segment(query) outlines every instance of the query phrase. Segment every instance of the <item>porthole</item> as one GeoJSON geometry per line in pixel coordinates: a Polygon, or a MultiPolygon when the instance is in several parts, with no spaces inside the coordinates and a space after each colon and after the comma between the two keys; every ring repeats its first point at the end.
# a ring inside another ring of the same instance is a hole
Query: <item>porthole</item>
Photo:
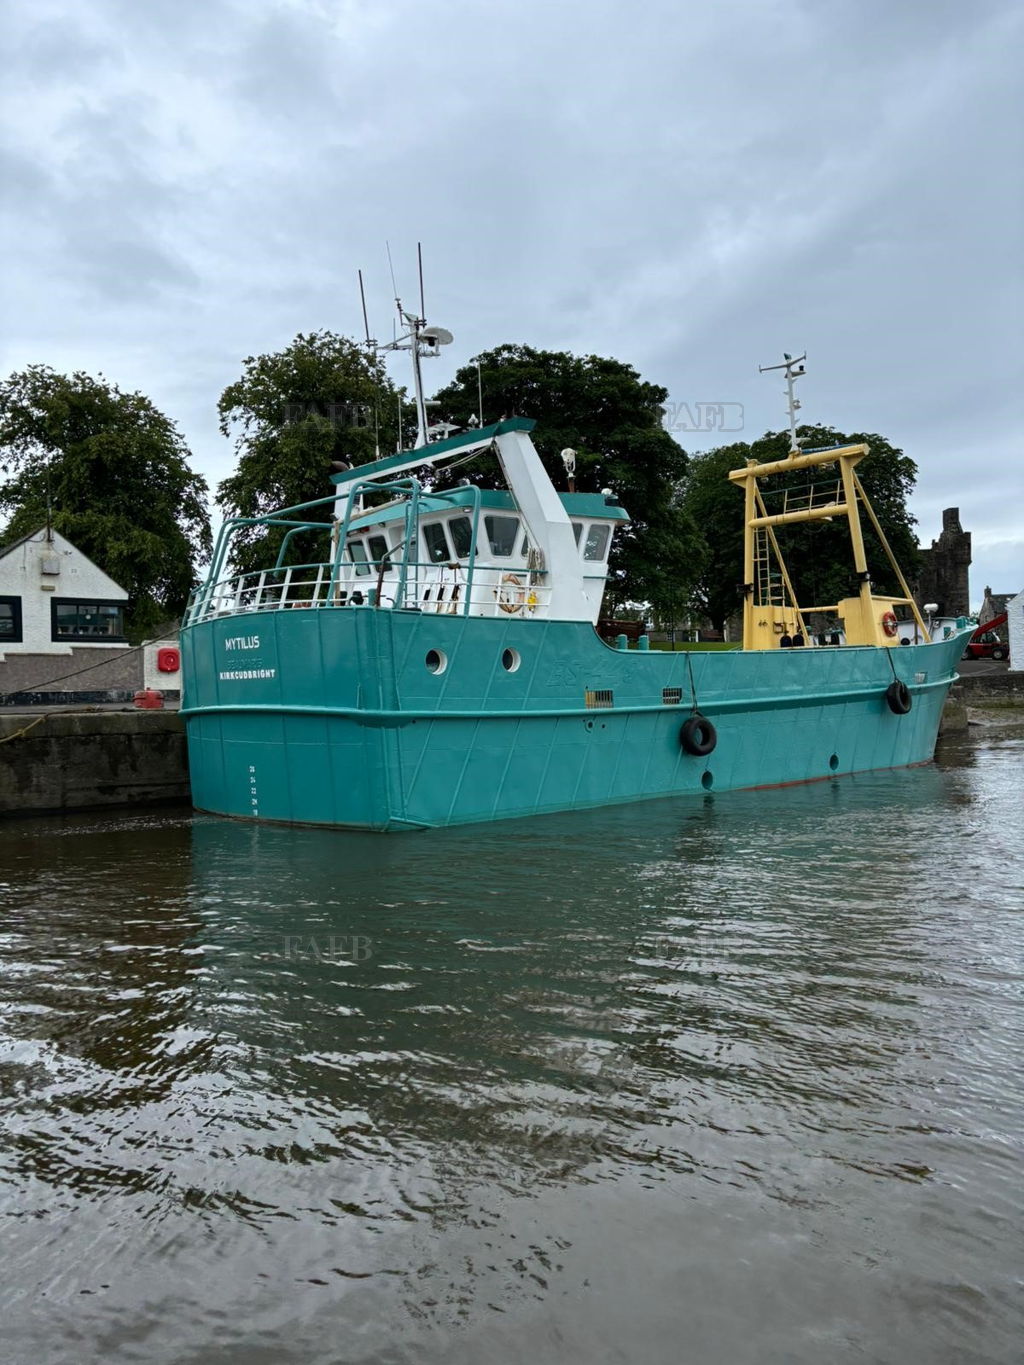
{"type": "Polygon", "coordinates": [[[440,675],[446,670],[448,662],[447,655],[442,651],[432,649],[425,655],[425,665],[428,671],[436,675],[440,675]]]}
{"type": "Polygon", "coordinates": [[[713,774],[709,771],[705,771],[702,775],[701,784],[704,790],[710,790],[713,788],[714,782],[713,774]]]}
{"type": "Polygon", "coordinates": [[[513,673],[518,670],[521,664],[521,655],[516,649],[510,648],[506,648],[502,654],[501,660],[503,668],[508,672],[513,673]]]}
{"type": "Polygon", "coordinates": [[[834,752],[829,759],[829,767],[832,772],[838,771],[839,763],[839,758],[834,752]]]}

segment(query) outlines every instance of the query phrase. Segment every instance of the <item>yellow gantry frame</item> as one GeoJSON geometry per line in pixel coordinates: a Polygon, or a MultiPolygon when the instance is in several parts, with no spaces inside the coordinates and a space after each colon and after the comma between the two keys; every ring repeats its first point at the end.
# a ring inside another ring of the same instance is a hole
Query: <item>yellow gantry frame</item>
{"type": "Polygon", "coordinates": [[[886,633],[882,622],[895,605],[909,605],[925,641],[929,639],[928,631],[856,472],[856,466],[870,451],[864,443],[811,452],[792,451],[787,458],[763,464],[751,459],[744,468],[730,471],[729,480],[744,487],[745,507],[744,540],[744,649],[773,648],[777,643],[776,635],[781,634],[787,608],[782,606],[783,618],[777,618],[778,605],[756,601],[755,551],[757,530],[764,529],[778,561],[793,620],[808,635],[804,617],[812,611],[830,610],[843,614],[847,644],[892,645],[899,641],[886,633]],[[773,528],[777,526],[845,516],[848,522],[855,570],[859,581],[859,595],[829,607],[800,607],[773,528]],[[843,500],[769,515],[759,488],[759,479],[794,470],[823,467],[838,464],[843,500]],[[859,511],[862,503],[900,585],[904,597],[883,597],[872,594],[859,511]]]}

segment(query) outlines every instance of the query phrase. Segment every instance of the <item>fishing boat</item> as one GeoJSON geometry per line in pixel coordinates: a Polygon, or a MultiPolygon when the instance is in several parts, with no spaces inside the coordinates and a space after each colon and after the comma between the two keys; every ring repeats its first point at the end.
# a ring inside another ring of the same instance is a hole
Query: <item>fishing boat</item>
{"type": "Polygon", "coordinates": [[[563,453],[570,489],[558,492],[531,439],[532,420],[520,416],[431,439],[418,363],[451,337],[398,305],[406,333],[394,346],[411,350],[419,432],[413,448],[334,474],[332,494],[258,519],[232,519],[221,528],[206,580],[192,595],[182,629],[183,699],[194,804],[201,810],[239,818],[382,831],[424,829],[668,797],[811,782],[924,763],[932,759],[942,707],[969,629],[933,642],[858,478],[857,466],[871,454],[863,443],[806,451],[797,434],[794,389],[805,359],[785,357],[785,369],[792,444],[787,458],[731,471],[744,528],[742,648],[717,652],[669,652],[603,641],[596,631],[614,538],[630,520],[612,490],[575,491],[572,450],[563,453]],[[847,520],[856,592],[832,604],[799,605],[779,540],[787,525],[822,518],[847,520]],[[277,560],[256,573],[232,569],[234,538],[255,524],[280,533],[277,560]],[[871,523],[901,585],[897,596],[875,593],[865,551],[861,514],[871,523]],[[507,485],[500,492],[452,480],[451,467],[490,455],[507,485]],[[768,491],[773,479],[797,469],[823,481],[773,511],[768,491]],[[323,547],[309,564],[287,563],[293,537],[316,532],[323,547]],[[917,644],[901,640],[899,616],[914,621],[917,644]],[[836,622],[832,633],[814,629],[824,616],[836,622]]]}

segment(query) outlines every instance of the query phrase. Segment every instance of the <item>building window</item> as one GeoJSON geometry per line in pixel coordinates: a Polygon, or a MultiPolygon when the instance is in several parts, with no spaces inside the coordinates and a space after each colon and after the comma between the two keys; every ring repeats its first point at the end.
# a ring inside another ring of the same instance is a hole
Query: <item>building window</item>
{"type": "Polygon", "coordinates": [[[17,596],[0,597],[0,650],[4,644],[17,643],[22,641],[22,621],[21,598],[17,596]]]}
{"type": "Polygon", "coordinates": [[[55,599],[52,603],[52,640],[81,640],[93,642],[125,642],[123,615],[124,604],[92,600],[55,599]]]}

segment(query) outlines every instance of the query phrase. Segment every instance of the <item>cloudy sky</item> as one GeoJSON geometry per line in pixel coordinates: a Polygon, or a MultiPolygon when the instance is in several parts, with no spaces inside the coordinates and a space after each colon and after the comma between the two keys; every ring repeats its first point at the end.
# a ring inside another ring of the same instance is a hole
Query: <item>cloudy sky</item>
{"type": "MultiPolygon", "coordinates": [[[[972,596],[1024,587],[1024,452],[1022,448],[1022,8],[1010,0],[721,0],[717,3],[368,0],[10,0],[4,12],[2,373],[31,362],[84,369],[145,392],[180,425],[211,484],[231,470],[231,447],[216,431],[215,402],[248,353],[280,349],[300,330],[362,331],[355,269],[367,275],[375,331],[388,335],[391,293],[383,242],[390,240],[400,284],[413,299],[416,241],[423,240],[430,319],[455,331],[456,342],[428,375],[438,385],[476,351],[507,341],[620,357],[668,388],[674,404],[741,403],[746,440],[784,424],[780,382],[756,371],[786,350],[808,350],[803,416],[850,430],[880,431],[920,464],[914,508],[925,543],[938,534],[942,507],[956,504],[974,537],[972,596]]],[[[679,434],[688,450],[719,443],[715,434],[679,434]]]]}

